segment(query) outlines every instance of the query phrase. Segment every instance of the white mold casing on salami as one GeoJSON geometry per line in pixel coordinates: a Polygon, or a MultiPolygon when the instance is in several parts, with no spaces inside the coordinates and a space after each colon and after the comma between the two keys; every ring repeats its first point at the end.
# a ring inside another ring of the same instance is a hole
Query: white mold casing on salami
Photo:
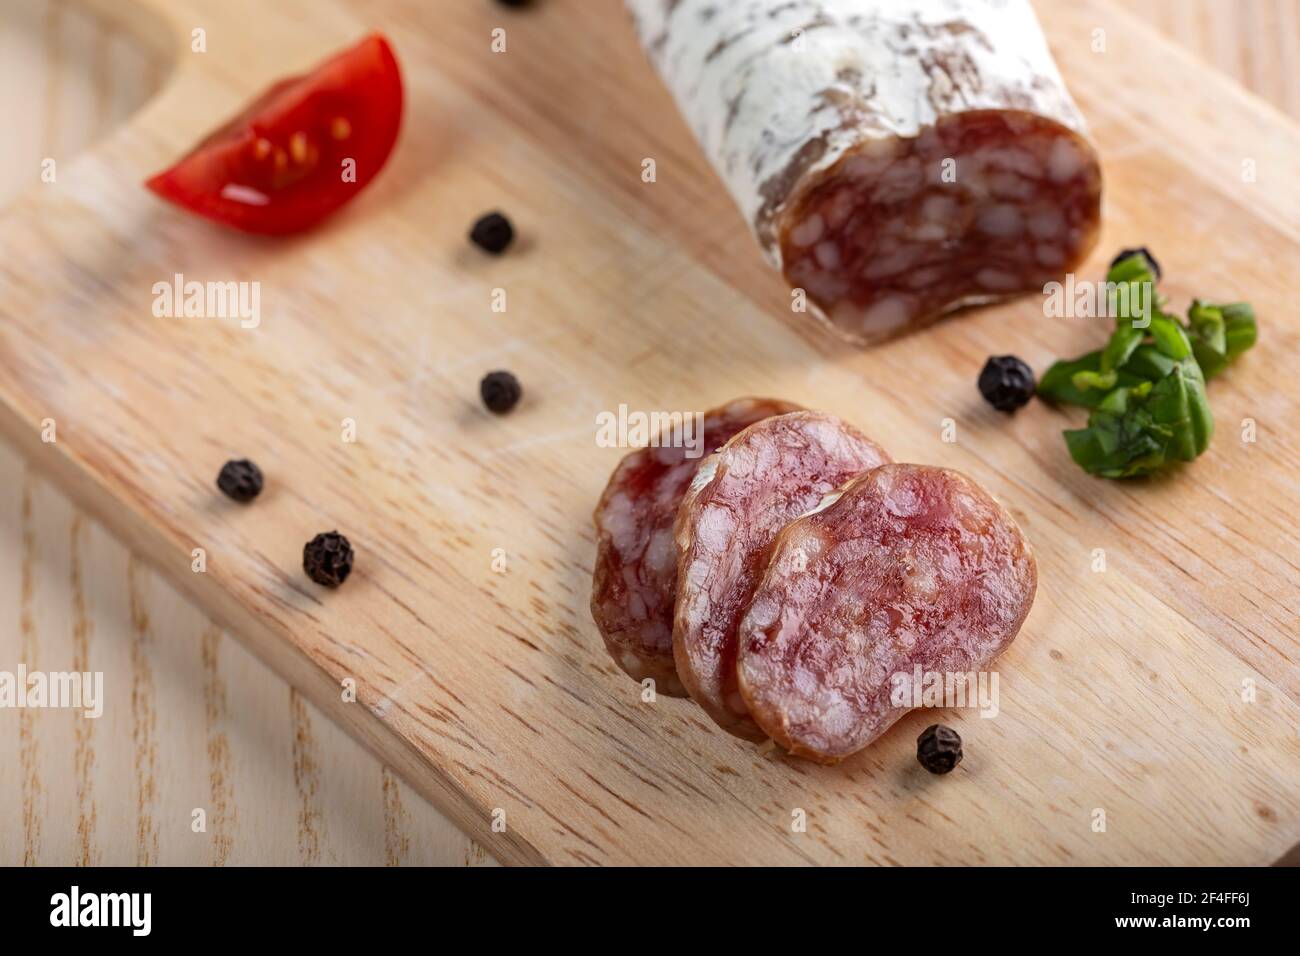
{"type": "Polygon", "coordinates": [[[962,306],[994,301],[1040,288],[1084,258],[1097,240],[1102,175],[1082,118],[1065,88],[1029,0],[627,0],[641,40],[704,149],[772,263],[809,298],[809,311],[850,341],[866,343],[897,335],[962,306]]]}

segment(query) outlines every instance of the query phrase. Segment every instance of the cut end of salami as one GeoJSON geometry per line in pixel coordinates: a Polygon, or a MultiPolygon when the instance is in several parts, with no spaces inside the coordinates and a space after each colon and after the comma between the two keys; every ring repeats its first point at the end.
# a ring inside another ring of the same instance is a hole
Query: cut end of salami
{"type": "Polygon", "coordinates": [[[976,484],[957,472],[927,466],[887,464],[850,482],[822,508],[789,524],[772,543],[769,563],[738,630],[738,687],[751,716],[762,729],[793,755],[833,764],[868,745],[908,710],[892,701],[893,675],[923,672],[962,673],[982,669],[1011,643],[1029,612],[1037,585],[1036,565],[1027,542],[1009,514],[976,484]]]}
{"type": "Polygon", "coordinates": [[[673,642],[677,670],[691,696],[722,728],[744,739],[762,740],[766,734],[751,718],[736,679],[737,627],[761,576],[770,544],[786,523],[817,506],[824,496],[853,476],[891,460],[879,446],[836,417],[822,413],[801,411],[766,419],[740,432],[701,466],[682,501],[675,532],[679,561],[673,642]]]}
{"type": "Polygon", "coordinates": [[[919,327],[955,309],[1037,290],[1081,261],[1097,241],[1102,173],[1084,123],[1058,71],[1028,0],[628,0],[643,44],[767,256],[808,299],[808,311],[855,344],[876,342],[919,327]]]}
{"type": "Polygon", "coordinates": [[[810,179],[782,217],[778,229],[782,267],[789,285],[805,290],[813,312],[846,339],[866,345],[913,330],[957,309],[1039,290],[1083,260],[1097,242],[1102,178],[1096,154],[1082,137],[1059,123],[1033,114],[1009,111],[980,111],[948,115],[913,139],[870,140],[845,155],[834,167],[810,179]]]}
{"type": "MultiPolygon", "coordinates": [[[[684,494],[704,457],[689,457],[685,444],[641,448],[628,454],[615,469],[593,515],[598,539],[590,609],[611,657],[629,676],[638,681],[654,680],[657,693],[679,697],[688,696],[674,665],[672,633],[677,571],[677,553],[673,538],[673,524],[684,494]]],[[[788,402],[745,397],[704,414],[700,446],[706,456],[748,426],[767,417],[789,413],[799,407],[788,402]]]]}

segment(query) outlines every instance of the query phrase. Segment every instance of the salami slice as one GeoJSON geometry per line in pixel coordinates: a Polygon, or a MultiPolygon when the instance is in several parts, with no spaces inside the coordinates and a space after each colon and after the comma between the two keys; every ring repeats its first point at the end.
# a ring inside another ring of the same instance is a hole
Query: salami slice
{"type": "Polygon", "coordinates": [[[763,569],[767,547],[787,523],[817,505],[824,495],[859,473],[891,460],[879,446],[839,419],[823,413],[801,411],[763,420],[738,434],[702,464],[682,502],[675,527],[679,570],[672,642],[678,673],[693,699],[723,728],[745,739],[762,740],[765,735],[751,719],[736,686],[736,630],[763,569]]]}
{"type": "Polygon", "coordinates": [[[1081,262],[1097,240],[1102,179],[1097,154],[1087,140],[1085,125],[1060,76],[1028,0],[627,0],[643,44],[769,259],[808,300],[808,311],[849,341],[866,344],[899,334],[962,307],[1036,290],[1081,262]]]}
{"type": "MultiPolygon", "coordinates": [[[[653,678],[657,692],[672,696],[687,696],[673,663],[672,620],[676,592],[677,556],[671,533],[680,502],[703,457],[689,458],[685,447],[645,447],[625,456],[613,473],[594,513],[597,546],[591,603],[591,612],[613,660],[636,681],[653,678]]],[[[777,400],[745,398],[704,414],[702,448],[706,455],[727,442],[735,434],[763,418],[796,410],[798,406],[777,400]]]]}
{"type": "Polygon", "coordinates": [[[872,742],[907,711],[891,702],[892,675],[914,671],[963,672],[982,669],[1013,641],[1033,602],[1037,579],[1036,564],[1026,540],[1008,513],[970,479],[948,469],[887,464],[847,484],[818,510],[790,524],[775,541],[765,574],[739,627],[738,687],[757,725],[793,754],[833,764],[872,742]]]}

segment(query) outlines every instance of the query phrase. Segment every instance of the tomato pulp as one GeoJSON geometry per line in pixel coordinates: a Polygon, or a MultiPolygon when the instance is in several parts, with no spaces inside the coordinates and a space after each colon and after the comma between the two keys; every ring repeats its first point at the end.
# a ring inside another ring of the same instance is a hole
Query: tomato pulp
{"type": "Polygon", "coordinates": [[[262,234],[288,234],[304,230],[322,221],[358,194],[380,171],[393,149],[401,122],[403,91],[399,66],[387,39],[375,33],[318,66],[312,73],[277,82],[231,121],[209,135],[175,165],[145,183],[160,196],[199,215],[243,231],[262,234]]]}

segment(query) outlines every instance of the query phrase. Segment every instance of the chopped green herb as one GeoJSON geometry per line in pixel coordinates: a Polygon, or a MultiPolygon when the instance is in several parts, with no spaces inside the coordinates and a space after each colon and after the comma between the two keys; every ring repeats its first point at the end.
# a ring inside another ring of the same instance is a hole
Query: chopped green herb
{"type": "Polygon", "coordinates": [[[1132,250],[1121,254],[1112,264],[1106,278],[1107,288],[1107,300],[1110,312],[1121,322],[1133,322],[1137,328],[1146,328],[1153,313],[1158,311],[1163,302],[1156,292],[1156,286],[1160,277],[1158,268],[1145,250],[1132,250]]]}
{"type": "Polygon", "coordinates": [[[1123,372],[1137,380],[1158,381],[1169,375],[1178,363],[1151,345],[1140,345],[1124,365],[1123,372]]]}
{"type": "Polygon", "coordinates": [[[1106,372],[1087,370],[1078,371],[1071,378],[1072,385],[1082,393],[1090,390],[1098,392],[1100,397],[1118,384],[1118,372],[1112,369],[1106,372]]]}
{"type": "Polygon", "coordinates": [[[1148,381],[1130,388],[1120,387],[1110,392],[1090,415],[1087,428],[1064,433],[1073,460],[1090,473],[1110,478],[1133,477],[1152,473],[1174,460],[1192,460],[1205,450],[1213,433],[1213,420],[1206,398],[1200,370],[1193,360],[1177,365],[1172,374],[1155,383],[1148,381]]]}
{"type": "Polygon", "coordinates": [[[1093,407],[1101,400],[1102,395],[1089,387],[1080,388],[1074,384],[1074,376],[1081,372],[1099,373],[1101,351],[1095,351],[1077,359],[1068,361],[1063,360],[1055,362],[1040,379],[1038,386],[1038,395],[1048,400],[1061,403],[1093,407]]]}
{"type": "Polygon", "coordinates": [[[1113,269],[1122,262],[1132,257],[1140,257],[1144,259],[1157,282],[1162,278],[1162,272],[1158,263],[1148,249],[1144,247],[1122,250],[1112,262],[1110,268],[1113,269]]]}
{"type": "Polygon", "coordinates": [[[1226,323],[1221,309],[1196,300],[1189,309],[1189,321],[1192,332],[1204,345],[1221,354],[1226,356],[1226,323]]]}
{"type": "Polygon", "coordinates": [[[1257,338],[1257,325],[1253,307],[1248,303],[1236,303],[1220,307],[1226,326],[1225,333],[1227,348],[1227,356],[1230,361],[1255,345],[1257,338]]]}
{"type": "Polygon", "coordinates": [[[1122,367],[1138,346],[1142,344],[1145,334],[1144,330],[1135,327],[1130,323],[1121,322],[1101,354],[1099,368],[1104,374],[1122,367]]]}
{"type": "Polygon", "coordinates": [[[1098,383],[1105,383],[1100,374],[1101,351],[1093,352],[1074,360],[1055,362],[1040,380],[1038,392],[1041,397],[1054,402],[1092,408],[1096,407],[1114,385],[1130,387],[1150,378],[1163,377],[1174,364],[1162,356],[1157,356],[1161,361],[1169,362],[1169,366],[1158,374],[1148,373],[1149,363],[1141,359],[1142,353],[1155,351],[1148,346],[1140,346],[1123,368],[1114,371],[1115,381],[1110,387],[1098,387],[1098,383]],[[1080,377],[1075,381],[1079,373],[1086,373],[1080,377]]]}
{"type": "Polygon", "coordinates": [[[1158,351],[1176,361],[1182,361],[1192,354],[1191,344],[1184,329],[1174,318],[1160,314],[1151,319],[1149,330],[1158,351]]]}
{"type": "Polygon", "coordinates": [[[1107,274],[1107,281],[1116,283],[1127,282],[1143,282],[1156,283],[1158,279],[1158,268],[1144,249],[1128,250],[1113,262],[1107,274]]]}
{"type": "Polygon", "coordinates": [[[1256,342],[1257,324],[1252,307],[1246,303],[1215,305],[1195,299],[1185,324],[1164,309],[1165,301],[1154,292],[1160,272],[1149,252],[1143,249],[1123,251],[1108,271],[1107,282],[1115,286],[1110,299],[1118,323],[1106,347],[1075,359],[1055,362],[1041,378],[1038,393],[1047,400],[1091,408],[1087,427],[1063,433],[1072,459],[1090,473],[1111,479],[1150,475],[1176,461],[1191,461],[1207,449],[1215,424],[1207,401],[1205,383],[1256,342]]]}
{"type": "Polygon", "coordinates": [[[1257,337],[1257,327],[1253,309],[1248,303],[1214,305],[1196,299],[1188,312],[1193,351],[1208,381],[1225,370],[1230,361],[1254,345],[1257,337]]]}

